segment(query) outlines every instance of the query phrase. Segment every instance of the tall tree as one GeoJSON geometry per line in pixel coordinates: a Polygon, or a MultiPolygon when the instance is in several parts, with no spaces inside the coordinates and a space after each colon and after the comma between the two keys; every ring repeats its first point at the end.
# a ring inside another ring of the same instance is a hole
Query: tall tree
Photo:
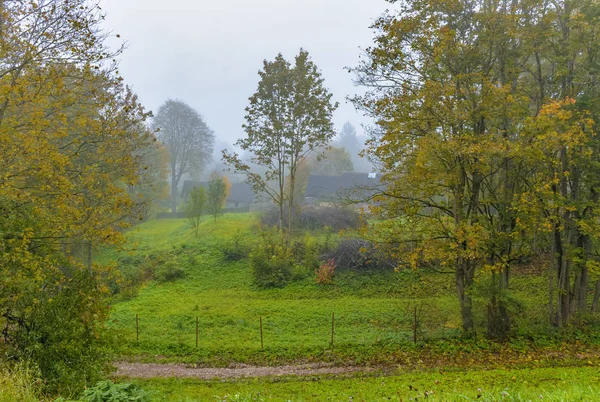
{"type": "Polygon", "coordinates": [[[136,192],[131,191],[140,181],[141,162],[140,151],[150,145],[154,138],[143,126],[147,115],[135,96],[122,82],[110,60],[118,55],[108,50],[104,43],[107,34],[99,29],[104,14],[95,3],[82,0],[41,0],[36,2],[0,1],[0,260],[0,322],[3,340],[0,344],[0,353],[11,360],[28,359],[35,363],[48,387],[75,393],[86,383],[98,378],[109,357],[103,324],[108,312],[105,300],[107,271],[89,262],[93,245],[117,244],[123,241],[121,229],[128,226],[132,215],[137,215],[140,205],[136,192]],[[72,252],[81,242],[87,244],[85,263],[72,252]]]}
{"type": "Polygon", "coordinates": [[[199,113],[183,102],[178,100],[167,100],[159,109],[153,121],[153,128],[158,131],[158,138],[168,150],[170,157],[171,210],[176,213],[178,198],[178,186],[181,179],[187,173],[199,174],[211,158],[215,135],[206,124],[199,113]]]}
{"type": "Polygon", "coordinates": [[[361,172],[372,172],[376,169],[367,157],[362,155],[364,150],[366,149],[366,137],[358,135],[355,127],[350,122],[346,122],[336,138],[334,140],[332,144],[335,147],[344,148],[349,155],[353,165],[354,170],[361,172]]]}
{"type": "Polygon", "coordinates": [[[350,122],[346,122],[342,128],[335,142],[335,146],[344,148],[347,152],[359,154],[358,153],[362,148],[360,141],[357,134],[356,128],[350,122]]]}
{"type": "Polygon", "coordinates": [[[259,72],[260,80],[257,91],[250,99],[250,104],[246,109],[246,123],[244,127],[247,137],[238,140],[235,145],[252,155],[250,162],[265,169],[265,174],[256,173],[235,153],[223,152],[224,160],[237,172],[245,173],[248,181],[256,192],[267,194],[279,208],[280,218],[279,224],[280,230],[284,230],[285,221],[286,244],[289,243],[293,222],[292,216],[295,204],[295,191],[298,168],[308,155],[321,149],[328,144],[335,134],[331,120],[332,114],[339,104],[331,102],[332,96],[324,86],[324,81],[317,67],[311,60],[308,53],[301,49],[292,66],[280,53],[272,62],[264,60],[263,70],[259,72]],[[287,220],[284,216],[287,208],[287,220]]]}
{"type": "Polygon", "coordinates": [[[377,207],[390,221],[400,215],[415,228],[409,239],[399,233],[397,240],[416,245],[410,262],[438,264],[454,273],[465,335],[474,334],[471,290],[477,269],[491,278],[488,311],[488,334],[505,337],[510,325],[505,298],[511,263],[533,252],[531,245],[538,234],[551,240],[558,309],[552,315],[563,326],[573,313],[587,308],[588,268],[598,263],[592,249],[599,236],[597,221],[597,150],[594,119],[598,95],[597,64],[598,7],[593,1],[525,2],[482,1],[445,3],[434,0],[404,4],[375,23],[379,32],[375,47],[368,50],[368,60],[357,68],[359,82],[371,88],[366,96],[355,98],[356,104],[376,118],[383,134],[370,141],[370,153],[383,164],[388,188],[377,207]]]}

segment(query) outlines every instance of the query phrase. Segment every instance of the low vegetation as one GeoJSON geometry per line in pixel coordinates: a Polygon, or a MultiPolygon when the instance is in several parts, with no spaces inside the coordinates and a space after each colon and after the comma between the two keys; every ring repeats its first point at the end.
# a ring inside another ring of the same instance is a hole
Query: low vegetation
{"type": "Polygon", "coordinates": [[[0,369],[0,402],[12,402],[16,401],[25,402],[36,402],[40,400],[41,391],[39,385],[39,372],[23,364],[19,364],[10,368],[4,368],[0,369]]]}
{"type": "MultiPolygon", "coordinates": [[[[258,216],[253,214],[226,214],[216,223],[208,217],[201,222],[200,232],[206,235],[195,238],[184,219],[152,221],[143,224],[129,235],[135,249],[119,252],[108,249],[98,257],[101,262],[115,261],[132,278],[139,271],[145,280],[137,279],[128,286],[126,280],[120,283],[126,291],[116,292],[109,326],[125,343],[124,352],[128,359],[148,361],[174,361],[223,366],[233,363],[273,364],[303,361],[396,365],[423,368],[427,365],[414,363],[420,359],[434,366],[469,366],[487,361],[490,367],[499,367],[506,361],[525,365],[528,359],[555,364],[561,359],[550,351],[556,351],[571,364],[581,364],[578,353],[594,353],[597,342],[596,317],[591,314],[577,325],[558,332],[547,323],[546,292],[547,277],[542,268],[530,263],[515,269],[512,280],[515,316],[511,341],[498,343],[479,337],[471,341],[460,340],[460,314],[449,275],[431,270],[395,270],[389,266],[364,263],[357,270],[333,266],[323,245],[334,251],[348,241],[328,231],[314,231],[304,237],[296,239],[287,255],[291,263],[276,265],[278,260],[268,259],[268,263],[285,271],[285,282],[275,287],[261,286],[252,270],[253,254],[272,235],[257,228],[258,216]],[[169,260],[168,266],[178,267],[183,276],[166,282],[144,272],[155,261],[169,260]],[[239,252],[239,258],[231,258],[231,247],[249,252],[239,252]],[[263,322],[264,352],[261,348],[260,318],[263,322]],[[332,313],[334,313],[334,346],[331,345],[332,313]],[[196,349],[196,316],[198,320],[199,345],[196,349]]],[[[484,334],[487,323],[486,310],[486,276],[477,279],[474,294],[477,327],[484,334]]]]}
{"type": "Polygon", "coordinates": [[[278,401],[282,400],[297,401],[331,400],[340,401],[481,401],[491,402],[496,401],[568,401],[583,400],[590,401],[600,399],[600,375],[595,367],[575,368],[509,369],[484,371],[433,371],[404,373],[400,375],[387,376],[376,374],[342,378],[338,377],[275,378],[251,380],[242,380],[234,382],[158,379],[138,382],[146,388],[157,392],[156,401],[278,401]]]}

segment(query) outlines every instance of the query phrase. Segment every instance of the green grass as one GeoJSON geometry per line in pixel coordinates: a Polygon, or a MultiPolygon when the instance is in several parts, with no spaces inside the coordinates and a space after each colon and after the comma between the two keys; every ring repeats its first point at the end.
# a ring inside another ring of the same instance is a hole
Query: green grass
{"type": "Polygon", "coordinates": [[[37,402],[42,400],[39,391],[39,383],[35,382],[39,374],[25,365],[21,364],[10,368],[0,366],[0,402],[37,402]]]}
{"type": "Polygon", "coordinates": [[[490,370],[486,371],[447,371],[411,372],[389,376],[378,374],[341,378],[332,377],[274,378],[241,380],[232,382],[161,379],[138,381],[145,389],[155,392],[155,400],[160,401],[256,401],[419,401],[591,401],[600,400],[600,373],[597,367],[580,367],[576,368],[554,368],[490,370]]]}
{"type": "MultiPolygon", "coordinates": [[[[129,251],[104,250],[96,260],[103,263],[117,260],[121,270],[138,270],[140,261],[162,255],[172,257],[186,272],[186,278],[167,283],[149,282],[131,299],[116,298],[108,326],[119,332],[125,344],[124,353],[132,359],[191,362],[212,365],[226,365],[232,362],[271,364],[301,360],[368,363],[386,361],[391,350],[411,349],[414,307],[418,307],[418,317],[421,324],[419,339],[435,340],[453,338],[459,334],[460,318],[451,276],[437,273],[422,273],[425,288],[416,300],[411,294],[412,273],[402,272],[337,272],[332,285],[318,285],[311,273],[282,289],[260,290],[253,287],[247,260],[228,261],[222,251],[237,236],[249,247],[258,240],[257,217],[252,214],[226,214],[216,224],[207,218],[202,222],[199,237],[194,237],[185,220],[161,220],[146,222],[128,234],[129,251]],[[335,312],[335,348],[330,348],[332,312],[335,312]],[[259,320],[262,316],[265,352],[261,351],[259,320]],[[195,348],[195,328],[196,316],[199,320],[199,348],[195,348]],[[136,313],[139,318],[139,341],[136,341],[136,313]]],[[[512,282],[516,296],[527,308],[515,317],[515,326],[525,333],[545,324],[545,278],[514,275],[512,282]]],[[[485,304],[475,305],[480,328],[485,326],[485,304]]],[[[442,352],[449,347],[443,342],[439,348],[442,352]]]]}

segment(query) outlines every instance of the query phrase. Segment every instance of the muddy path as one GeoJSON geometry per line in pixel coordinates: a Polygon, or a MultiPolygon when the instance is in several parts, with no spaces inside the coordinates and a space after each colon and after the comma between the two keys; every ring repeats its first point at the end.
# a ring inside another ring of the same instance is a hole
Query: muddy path
{"type": "Polygon", "coordinates": [[[230,368],[197,368],[183,364],[130,363],[128,362],[116,362],[117,369],[116,376],[122,377],[148,379],[149,378],[189,378],[207,380],[221,379],[220,380],[263,377],[324,375],[331,374],[348,374],[360,372],[373,372],[375,368],[348,366],[350,367],[340,367],[324,364],[310,364],[292,365],[269,367],[262,367],[246,365],[240,365],[230,368]]]}

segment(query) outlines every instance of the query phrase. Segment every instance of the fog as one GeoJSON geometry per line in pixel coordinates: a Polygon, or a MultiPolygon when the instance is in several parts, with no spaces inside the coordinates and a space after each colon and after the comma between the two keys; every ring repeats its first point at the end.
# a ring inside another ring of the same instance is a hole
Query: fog
{"type": "Polygon", "coordinates": [[[173,98],[183,100],[202,114],[206,122],[215,132],[218,146],[234,143],[236,139],[244,135],[242,127],[248,97],[255,91],[259,78],[257,73],[264,59],[272,60],[280,51],[289,59],[293,58],[301,47],[309,51],[314,61],[321,70],[327,86],[341,105],[333,117],[338,132],[348,120],[362,133],[361,125],[370,123],[369,119],[363,116],[344,98],[361,90],[353,85],[352,76],[343,67],[356,65],[362,48],[370,47],[374,34],[368,26],[390,5],[383,0],[175,0],[168,1],[150,0],[105,0],[101,3],[106,15],[105,27],[122,38],[110,41],[115,48],[124,39],[128,48],[120,58],[120,71],[127,83],[133,87],[146,107],[154,112],[166,99],[173,98]]]}

